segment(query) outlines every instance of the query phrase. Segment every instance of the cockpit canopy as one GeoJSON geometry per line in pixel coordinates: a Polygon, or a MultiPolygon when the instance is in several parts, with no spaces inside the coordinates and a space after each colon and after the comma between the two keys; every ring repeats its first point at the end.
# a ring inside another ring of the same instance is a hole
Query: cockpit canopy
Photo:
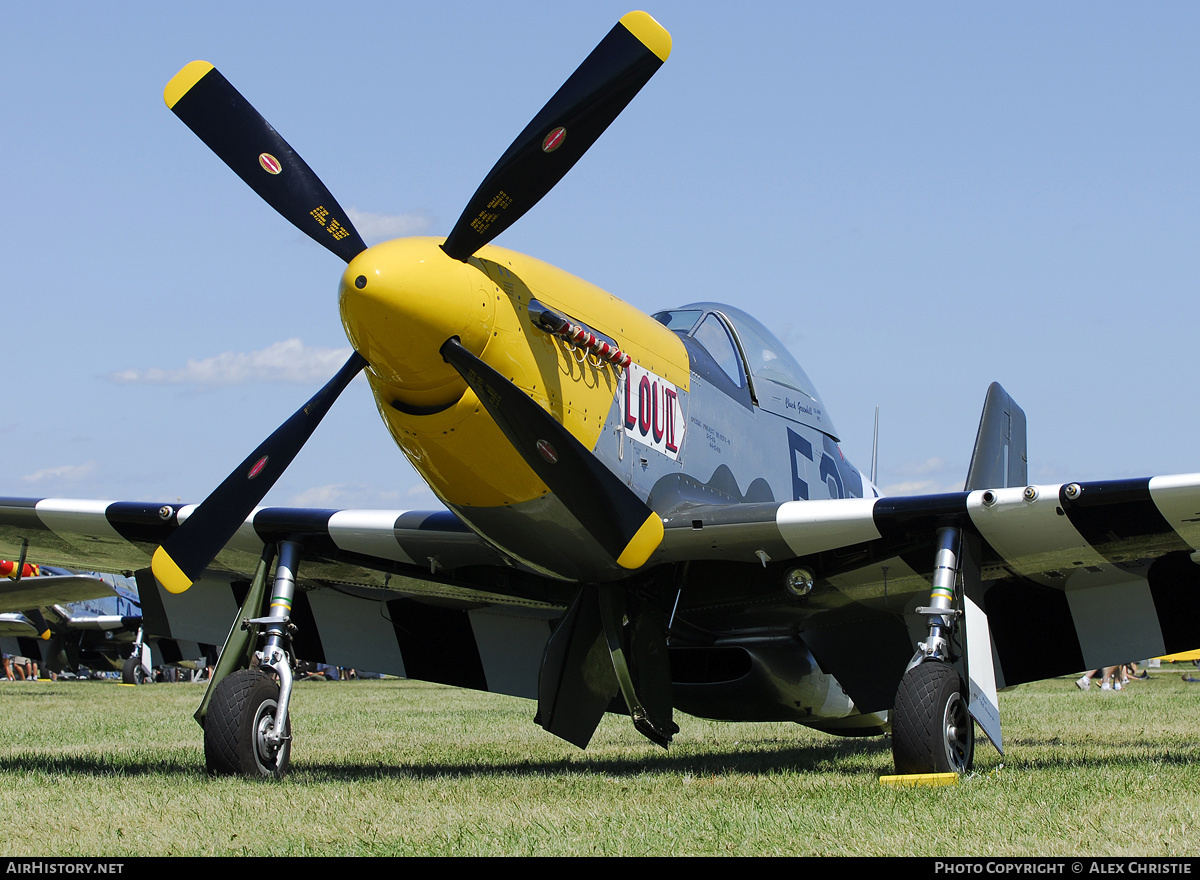
{"type": "Polygon", "coordinates": [[[744,389],[753,405],[819,429],[837,439],[837,433],[812,382],[790,352],[761,322],[738,308],[705,301],[658,313],[653,317],[670,329],[701,345],[735,389],[744,389]]]}

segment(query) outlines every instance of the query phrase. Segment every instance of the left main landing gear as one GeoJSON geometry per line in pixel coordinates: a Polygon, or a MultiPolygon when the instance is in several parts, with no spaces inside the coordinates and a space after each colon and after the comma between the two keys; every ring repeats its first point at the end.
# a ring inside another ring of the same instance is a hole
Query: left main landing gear
{"type": "Polygon", "coordinates": [[[142,666],[140,652],[125,660],[122,669],[122,683],[129,685],[139,685],[144,683],[147,679],[144,667],[142,666]]]}
{"type": "Polygon", "coordinates": [[[962,532],[957,525],[945,524],[938,528],[930,606],[915,609],[928,618],[928,637],[918,645],[918,651],[901,680],[891,717],[894,763],[897,774],[963,773],[971,770],[974,754],[974,720],[968,709],[968,691],[963,678],[952,663],[962,660],[958,643],[961,612],[956,606],[956,587],[962,566],[962,532]]]}
{"type": "Polygon", "coordinates": [[[122,683],[130,685],[139,685],[144,683],[148,680],[153,680],[149,674],[150,660],[148,653],[144,657],[144,628],[139,627],[135,639],[130,657],[125,660],[122,670],[122,683]]]}

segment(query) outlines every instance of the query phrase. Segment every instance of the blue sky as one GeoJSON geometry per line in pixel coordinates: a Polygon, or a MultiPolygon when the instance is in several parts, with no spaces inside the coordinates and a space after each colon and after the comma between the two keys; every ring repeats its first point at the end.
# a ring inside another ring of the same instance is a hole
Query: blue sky
{"type": "MultiPolygon", "coordinates": [[[[985,391],[997,379],[1027,411],[1032,480],[1047,483],[1200,470],[1192,387],[1198,368],[1200,9],[1195,4],[1037,3],[689,3],[645,6],[674,36],[673,56],[572,173],[497,243],[553,262],[649,311],[696,300],[731,301],[762,318],[788,343],[820,390],[851,459],[868,469],[874,406],[881,406],[880,483],[889,492],[961,489],[985,391]]],[[[335,306],[341,263],[273,213],[163,106],[162,86],[191,59],[211,60],[307,160],[373,241],[408,232],[446,233],[484,174],[530,118],[630,5],[583,2],[14,4],[0,33],[6,181],[0,248],[7,282],[3,374],[9,417],[0,420],[0,494],[197,502],[331,374],[347,349],[335,306]]],[[[279,505],[429,507],[436,502],[388,438],[364,382],[353,384],[266,501],[279,505]]]]}

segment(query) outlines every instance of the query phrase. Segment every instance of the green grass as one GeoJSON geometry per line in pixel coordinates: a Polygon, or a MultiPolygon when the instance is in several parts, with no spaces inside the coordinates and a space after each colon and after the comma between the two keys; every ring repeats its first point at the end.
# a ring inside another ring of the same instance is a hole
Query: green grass
{"type": "Polygon", "coordinates": [[[636,735],[627,719],[606,718],[587,752],[561,742],[532,724],[533,705],[526,701],[411,682],[300,683],[293,698],[295,742],[291,775],[282,783],[206,778],[200,730],[191,717],[203,691],[201,685],[159,685],[129,688],[109,683],[0,683],[0,807],[10,819],[4,838],[7,855],[854,855],[1200,855],[1200,750],[1194,733],[1200,717],[1200,689],[1166,670],[1119,693],[1079,692],[1069,678],[1027,685],[1001,696],[1007,757],[980,742],[975,772],[951,788],[895,789],[877,783],[891,768],[887,738],[839,739],[788,724],[721,724],[681,716],[676,744],[666,753],[636,735]]]}

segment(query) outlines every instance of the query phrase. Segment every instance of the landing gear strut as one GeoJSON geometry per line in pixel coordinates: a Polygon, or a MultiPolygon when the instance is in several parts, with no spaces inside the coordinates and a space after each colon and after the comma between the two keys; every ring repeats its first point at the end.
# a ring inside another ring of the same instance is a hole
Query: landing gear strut
{"type": "Polygon", "coordinates": [[[961,530],[956,526],[939,527],[930,605],[915,610],[928,617],[928,638],[918,644],[918,650],[901,681],[892,714],[893,756],[897,775],[952,772],[962,773],[971,769],[974,753],[974,721],[968,710],[968,692],[963,679],[951,663],[961,658],[953,646],[961,613],[955,606],[955,591],[960,569],[961,530]]]}

